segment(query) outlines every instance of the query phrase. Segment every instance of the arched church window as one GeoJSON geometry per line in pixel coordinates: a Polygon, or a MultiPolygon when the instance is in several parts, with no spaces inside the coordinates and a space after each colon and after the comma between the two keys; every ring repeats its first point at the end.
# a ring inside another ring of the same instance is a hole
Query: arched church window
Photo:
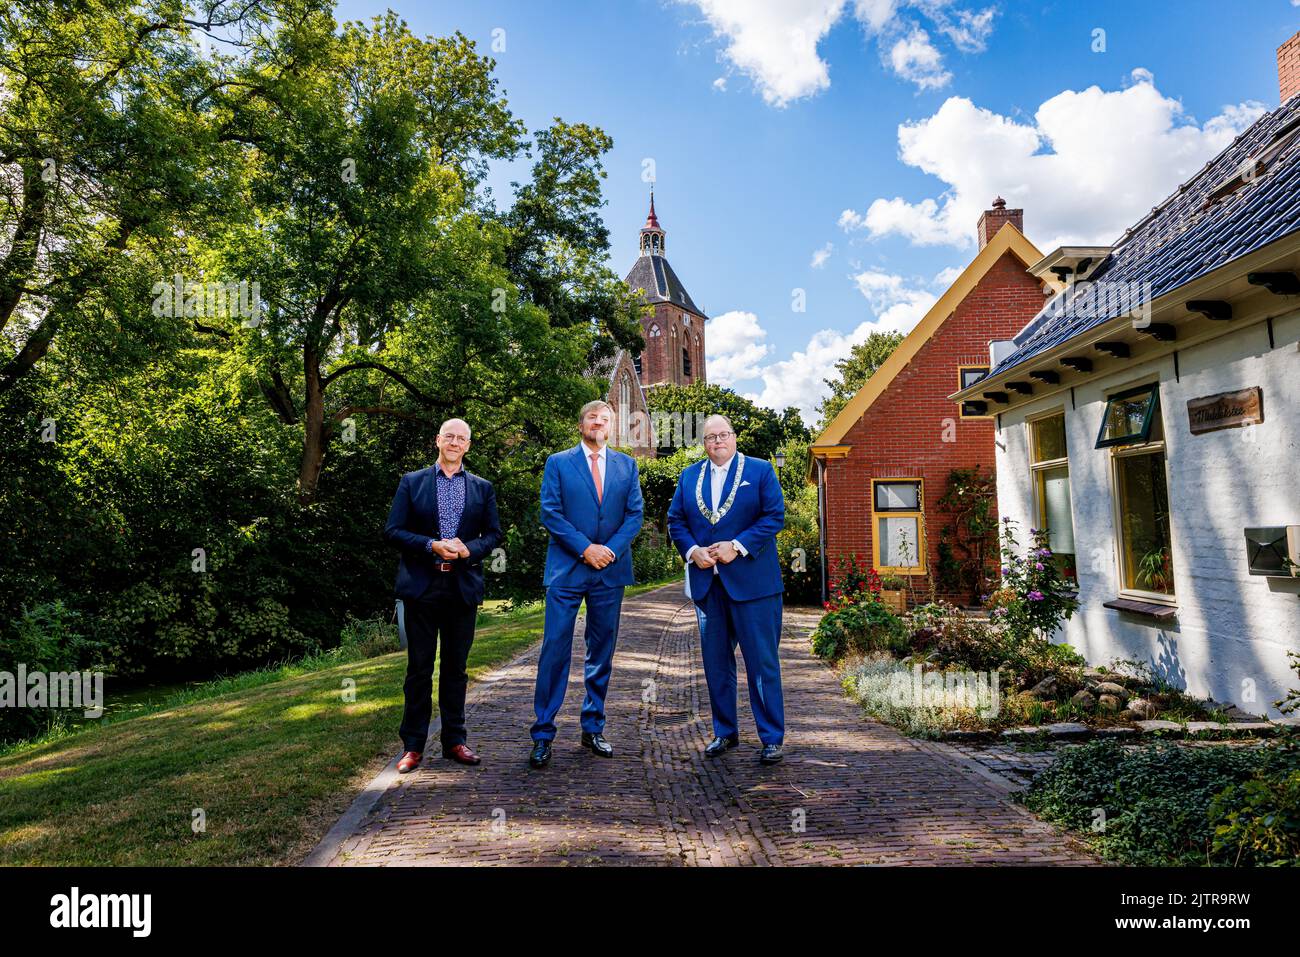
{"type": "Polygon", "coordinates": [[[661,333],[660,327],[656,324],[652,324],[650,328],[650,337],[659,337],[661,333]]]}
{"type": "Polygon", "coordinates": [[[628,424],[633,411],[631,405],[631,378],[625,374],[620,381],[619,404],[617,412],[618,424],[618,429],[620,437],[620,444],[627,445],[628,431],[628,424]]]}

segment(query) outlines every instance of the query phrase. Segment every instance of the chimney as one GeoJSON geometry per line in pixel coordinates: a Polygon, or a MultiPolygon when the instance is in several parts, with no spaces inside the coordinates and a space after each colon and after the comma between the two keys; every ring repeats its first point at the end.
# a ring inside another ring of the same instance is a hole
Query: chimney
{"type": "Polygon", "coordinates": [[[983,249],[1002,227],[1007,222],[1013,223],[1017,229],[1023,232],[1023,209],[1007,209],[1005,200],[999,196],[992,202],[992,207],[981,214],[977,226],[978,248],[983,249]]]}
{"type": "Polygon", "coordinates": [[[1280,100],[1283,104],[1300,89],[1300,32],[1298,32],[1277,48],[1277,61],[1280,95],[1280,100]]]}

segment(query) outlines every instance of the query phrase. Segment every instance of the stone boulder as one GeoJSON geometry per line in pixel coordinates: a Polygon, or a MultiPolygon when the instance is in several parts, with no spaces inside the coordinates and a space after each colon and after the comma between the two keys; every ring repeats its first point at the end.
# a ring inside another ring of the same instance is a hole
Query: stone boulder
{"type": "Polygon", "coordinates": [[[1133,715],[1135,719],[1144,720],[1152,720],[1156,717],[1158,710],[1155,704],[1143,698],[1134,698],[1128,702],[1127,711],[1133,715]]]}

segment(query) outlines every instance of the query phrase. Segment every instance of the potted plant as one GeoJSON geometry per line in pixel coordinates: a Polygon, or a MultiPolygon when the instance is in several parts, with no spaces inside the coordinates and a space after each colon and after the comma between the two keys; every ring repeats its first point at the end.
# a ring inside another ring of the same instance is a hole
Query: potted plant
{"type": "Polygon", "coordinates": [[[1139,561],[1137,580],[1139,584],[1150,588],[1154,591],[1168,593],[1172,591],[1173,581],[1172,561],[1169,549],[1163,546],[1145,554],[1139,561]]]}
{"type": "Polygon", "coordinates": [[[886,575],[880,577],[880,601],[894,613],[900,614],[906,610],[906,604],[905,583],[901,578],[895,575],[886,575]]]}

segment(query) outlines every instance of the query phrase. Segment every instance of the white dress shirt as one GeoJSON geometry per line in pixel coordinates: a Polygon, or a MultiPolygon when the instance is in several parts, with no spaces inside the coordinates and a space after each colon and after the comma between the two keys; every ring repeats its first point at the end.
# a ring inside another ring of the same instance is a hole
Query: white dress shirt
{"type": "MultiPolygon", "coordinates": [[[[710,460],[709,464],[712,501],[714,510],[720,509],[722,502],[722,492],[728,472],[734,459],[734,455],[726,461],[720,465],[710,460]]],[[[748,552],[738,539],[733,539],[732,542],[741,556],[747,556],[748,552]]],[[[696,545],[687,550],[685,561],[689,564],[693,553],[700,545],[696,545]]],[[[686,576],[686,596],[691,598],[689,572],[686,576]]],[[[713,566],[714,575],[718,575],[720,562],[713,566]]]]}

